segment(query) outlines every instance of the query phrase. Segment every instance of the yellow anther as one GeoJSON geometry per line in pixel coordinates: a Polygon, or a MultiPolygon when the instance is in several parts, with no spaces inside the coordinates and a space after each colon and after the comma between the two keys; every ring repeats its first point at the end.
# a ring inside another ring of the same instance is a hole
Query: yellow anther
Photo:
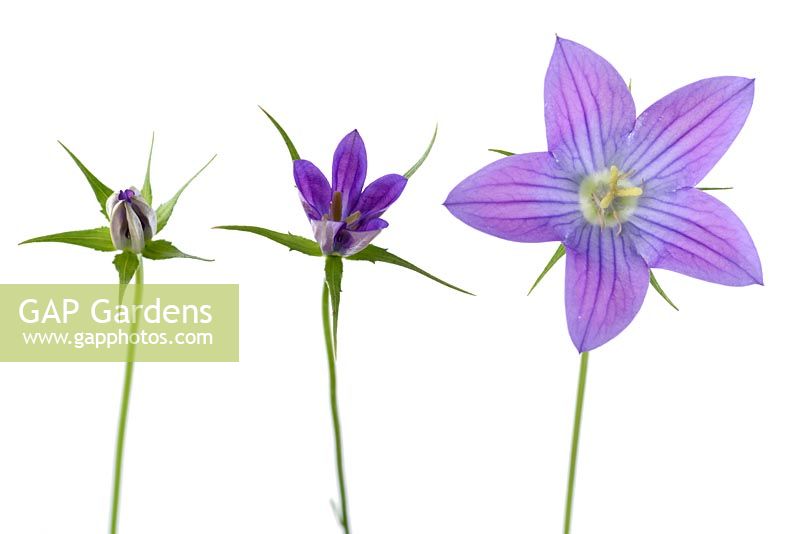
{"type": "Polygon", "coordinates": [[[333,221],[341,221],[342,213],[342,193],[338,191],[334,191],[332,196],[332,200],[330,206],[330,216],[333,221]]]}
{"type": "Polygon", "coordinates": [[[361,215],[360,211],[356,211],[348,216],[345,220],[345,221],[348,225],[353,223],[357,221],[360,217],[361,215]]]}
{"type": "Polygon", "coordinates": [[[631,187],[627,188],[616,189],[616,196],[621,197],[635,197],[642,196],[643,192],[642,188],[638,187],[631,187]]]}
{"type": "Polygon", "coordinates": [[[640,187],[627,187],[619,188],[618,186],[619,180],[624,179],[631,174],[629,173],[621,173],[616,165],[611,165],[610,169],[609,189],[605,196],[599,201],[599,207],[603,210],[609,208],[615,197],[636,197],[641,196],[643,192],[640,187]]]}

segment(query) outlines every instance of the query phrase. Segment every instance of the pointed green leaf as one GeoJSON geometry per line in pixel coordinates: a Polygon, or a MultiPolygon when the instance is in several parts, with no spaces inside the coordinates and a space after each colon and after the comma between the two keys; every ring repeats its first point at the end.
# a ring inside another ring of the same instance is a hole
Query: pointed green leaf
{"type": "Polygon", "coordinates": [[[437,124],[434,131],[433,135],[426,149],[418,161],[408,170],[404,174],[405,178],[409,179],[422,165],[425,161],[430,153],[433,146],[435,142],[438,132],[438,124],[437,124]]]}
{"type": "Polygon", "coordinates": [[[731,190],[734,188],[732,187],[698,187],[697,189],[704,191],[708,191],[727,190],[731,190]]]}
{"type": "Polygon", "coordinates": [[[142,254],[145,258],[155,260],[160,260],[178,258],[182,258],[193,259],[210,262],[215,260],[202,258],[197,256],[186,254],[173,245],[170,241],[164,240],[155,240],[147,243],[146,247],[142,252],[142,254]]]}
{"type": "Polygon", "coordinates": [[[18,244],[24,244],[42,242],[56,242],[85,247],[100,251],[107,252],[116,250],[111,239],[109,227],[100,227],[94,229],[71,231],[43,236],[29,239],[18,244]]]}
{"type": "Polygon", "coordinates": [[[489,151],[493,152],[498,153],[505,156],[510,156],[515,155],[515,153],[508,151],[500,149],[490,148],[489,151]]]}
{"type": "Polygon", "coordinates": [[[660,296],[673,308],[677,311],[679,311],[679,309],[671,300],[665,293],[656,279],[652,270],[650,270],[650,283],[660,296]]]}
{"type": "Polygon", "coordinates": [[[152,204],[151,172],[151,164],[154,142],[154,132],[151,137],[151,143],[144,182],[142,188],[141,193],[148,205],[152,204]]]}
{"type": "Polygon", "coordinates": [[[372,245],[368,245],[364,250],[345,258],[349,260],[377,262],[382,262],[400,266],[418,273],[447,287],[466,294],[475,296],[473,294],[438,278],[417,267],[409,262],[389,252],[385,249],[372,245]]]}
{"type": "Polygon", "coordinates": [[[335,352],[337,350],[338,330],[338,319],[341,289],[341,285],[343,274],[343,267],[342,258],[338,256],[327,256],[325,264],[325,274],[331,300],[331,304],[333,329],[333,340],[335,352]]]}
{"type": "Polygon", "coordinates": [[[108,219],[108,215],[106,212],[106,202],[113,192],[114,191],[104,184],[92,174],[72,152],[62,143],[58,141],[60,145],[64,148],[83,173],[92,189],[101,207],[101,213],[108,219]]]}
{"type": "Polygon", "coordinates": [[[259,227],[251,226],[226,225],[213,228],[218,229],[232,230],[252,233],[260,235],[285,246],[291,250],[295,250],[308,255],[318,257],[323,255],[319,246],[315,241],[288,233],[283,233],[259,227]]]}
{"type": "Polygon", "coordinates": [[[300,159],[299,154],[290,138],[286,132],[273,116],[268,113],[263,107],[259,106],[261,110],[269,119],[279,132],[285,143],[289,152],[290,156],[293,161],[300,159]]]}
{"type": "Polygon", "coordinates": [[[121,302],[127,286],[139,267],[140,261],[139,257],[134,253],[130,251],[124,251],[114,257],[113,263],[119,273],[119,299],[121,302]]]}
{"type": "Polygon", "coordinates": [[[157,226],[157,233],[163,230],[170,218],[176,204],[181,195],[188,186],[201,172],[207,168],[216,157],[215,154],[207,163],[184,184],[170,200],[159,206],[156,212],[157,226]]]}
{"type": "Polygon", "coordinates": [[[553,255],[543,270],[537,278],[526,295],[530,295],[535,288],[545,276],[560,259],[564,256],[566,252],[565,247],[562,242],[558,247],[553,255]]]}

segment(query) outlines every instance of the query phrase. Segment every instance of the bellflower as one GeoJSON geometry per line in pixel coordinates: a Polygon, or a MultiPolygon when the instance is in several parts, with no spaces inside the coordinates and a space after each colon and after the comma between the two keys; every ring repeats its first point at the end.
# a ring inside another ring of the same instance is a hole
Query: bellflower
{"type": "MultiPolygon", "coordinates": [[[[152,140],[142,190],[132,187],[115,192],[95,176],[66,146],[62,146],[81,171],[90,186],[99,205],[101,214],[108,220],[109,225],[85,230],[75,230],[37,237],[20,243],[56,242],[84,247],[104,252],[116,252],[113,262],[119,277],[119,298],[121,302],[126,288],[135,275],[134,306],[141,306],[144,282],[143,265],[144,259],[159,260],[186,258],[209,261],[183,252],[167,240],[153,238],[165,228],[181,195],[188,185],[213,161],[213,157],[168,200],[159,206],[157,210],[152,209],[152,191],[150,174],[153,145],[152,140]]],[[[128,343],[123,390],[118,423],[109,533],[116,534],[119,520],[124,441],[135,357],[136,343],[128,343]]],[[[131,325],[130,335],[137,334],[140,316],[136,315],[131,325]]]]}
{"type": "Polygon", "coordinates": [[[637,117],[630,91],[617,71],[603,58],[580,44],[558,37],[545,80],[545,117],[548,151],[508,156],[487,166],[465,179],[450,194],[445,203],[452,214],[476,229],[504,239],[523,242],[561,241],[566,249],[566,312],[570,338],[581,353],[599,347],[620,333],[639,311],[649,284],[648,268],[663,268],[711,282],[735,286],[762,283],[761,265],[753,242],[741,221],[727,206],[709,194],[695,188],[729,147],[745,122],[753,100],[754,80],[737,77],[708,78],[682,87],[652,105],[637,117]]]}
{"type": "Polygon", "coordinates": [[[334,153],[332,174],[333,186],[319,169],[310,161],[298,159],[293,162],[294,179],[300,194],[301,201],[312,227],[315,239],[325,255],[349,256],[363,250],[389,224],[381,216],[391,204],[397,201],[408,180],[400,174],[389,174],[377,179],[364,189],[367,167],[367,157],[364,142],[356,129],[342,139],[334,153]]]}
{"type": "Polygon", "coordinates": [[[271,115],[261,108],[283,138],[293,163],[294,179],[306,214],[311,224],[315,241],[299,236],[255,226],[228,225],[216,228],[257,234],[306,255],[325,258],[324,269],[325,277],[322,289],[322,321],[329,377],[331,421],[333,427],[339,495],[339,504],[334,506],[338,521],[345,534],[350,534],[350,523],[346,487],[337,389],[338,323],[342,285],[344,260],[388,263],[411,270],[457,291],[466,292],[426,272],[408,261],[370,243],[388,224],[381,217],[388,207],[398,199],[410,177],[419,169],[429,154],[436,138],[436,130],[427,148],[420,159],[402,175],[389,174],[377,179],[364,188],[367,170],[366,150],[359,132],[354,130],[342,139],[333,156],[332,185],[314,164],[301,158],[289,135],[271,115]]]}
{"type": "Polygon", "coordinates": [[[545,79],[545,117],[548,151],[511,155],[489,165],[465,179],[448,195],[445,205],[459,219],[477,229],[508,240],[524,242],[558,241],[562,243],[533,287],[563,254],[567,256],[565,301],[569,334],[581,354],[572,438],[563,533],[570,534],[578,449],[590,349],[598,348],[621,332],[640,310],[649,282],[666,298],[649,268],[663,268],[711,282],[735,286],[762,283],[761,265],[754,245],[742,222],[722,203],[696,186],[724,154],[744,124],[752,104],[754,80],[736,77],[711,78],[692,83],[667,95],[636,117],[633,100],[623,79],[606,60],[580,44],[558,38],[545,79]]]}
{"type": "Polygon", "coordinates": [[[135,253],[139,253],[143,251],[146,245],[152,238],[157,229],[156,214],[135,186],[110,195],[106,203],[106,211],[109,215],[111,240],[117,250],[130,250],[135,253]]]}

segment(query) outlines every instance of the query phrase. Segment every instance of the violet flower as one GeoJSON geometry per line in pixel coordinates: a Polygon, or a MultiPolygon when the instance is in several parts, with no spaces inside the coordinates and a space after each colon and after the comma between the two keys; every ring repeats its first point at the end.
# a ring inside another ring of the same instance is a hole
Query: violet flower
{"type": "Polygon", "coordinates": [[[746,228],[727,206],[695,187],[726,151],[745,122],[753,100],[754,80],[734,76],[703,79],[669,94],[636,117],[633,100],[622,78],[606,60],[579,44],[558,37],[545,80],[545,119],[549,151],[508,156],[479,170],[452,190],[445,204],[454,215],[472,227],[505,239],[524,242],[562,241],[542,276],[566,253],[566,310],[569,333],[581,356],[571,448],[564,526],[565,534],[570,533],[578,448],[590,348],[601,346],[621,332],[640,310],[649,282],[664,296],[648,269],[663,268],[712,282],[736,286],[763,283],[759,257],[746,228]]]}
{"type": "Polygon", "coordinates": [[[687,85],[656,102],[636,118],[632,96],[621,76],[606,60],[580,44],[558,37],[545,80],[545,119],[549,151],[508,156],[487,166],[465,179],[450,193],[445,204],[453,215],[476,229],[504,239],[523,242],[562,241],[566,248],[566,310],[569,333],[576,348],[582,352],[601,346],[621,332],[630,323],[642,305],[649,282],[648,268],[663,268],[711,282],[735,286],[762,284],[762,269],[753,241],[737,216],[719,200],[695,187],[731,145],[744,123],[752,103],[755,80],[737,77],[710,78],[687,85]]]}
{"type": "Polygon", "coordinates": [[[312,227],[314,237],[324,255],[350,256],[364,249],[389,224],[381,216],[391,204],[398,200],[408,180],[400,174],[389,174],[377,179],[364,189],[367,169],[367,157],[364,143],[356,129],[342,139],[334,153],[332,174],[333,186],[319,169],[309,161],[297,158],[293,163],[294,178],[300,194],[301,201],[312,227]]]}

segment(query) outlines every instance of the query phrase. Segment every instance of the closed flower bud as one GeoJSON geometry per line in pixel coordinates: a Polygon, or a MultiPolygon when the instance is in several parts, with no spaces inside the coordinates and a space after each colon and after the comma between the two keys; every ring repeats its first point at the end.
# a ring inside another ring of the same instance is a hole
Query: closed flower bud
{"type": "Polygon", "coordinates": [[[138,189],[131,187],[113,194],[107,199],[106,210],[109,216],[111,239],[116,249],[123,250],[129,250],[137,254],[142,252],[147,242],[151,240],[156,230],[156,213],[144,199],[138,189]]]}

